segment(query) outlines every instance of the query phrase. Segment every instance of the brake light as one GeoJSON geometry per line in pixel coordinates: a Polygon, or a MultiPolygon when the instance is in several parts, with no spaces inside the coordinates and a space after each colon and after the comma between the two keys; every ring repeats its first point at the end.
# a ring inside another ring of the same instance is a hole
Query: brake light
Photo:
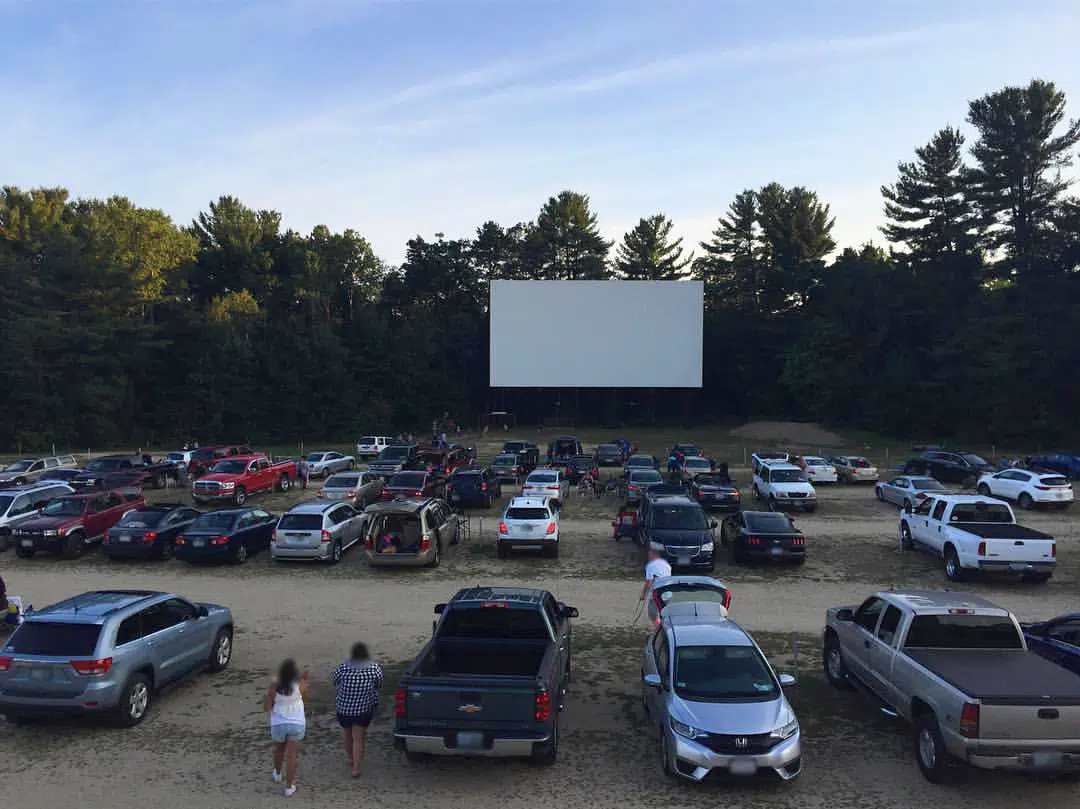
{"type": "Polygon", "coordinates": [[[967,608],[951,608],[948,610],[949,614],[956,614],[965,615],[974,614],[974,610],[967,608]]]}
{"type": "Polygon", "coordinates": [[[157,534],[153,531],[149,531],[144,533],[143,542],[148,544],[154,542],[157,538],[157,534]]]}
{"type": "Polygon", "coordinates": [[[229,543],[229,536],[216,536],[210,540],[209,544],[218,546],[225,545],[229,543]]]}
{"type": "Polygon", "coordinates": [[[1052,557],[1056,558],[1057,547],[1056,542],[1052,544],[1052,549],[1051,553],[1052,557]]]}
{"type": "Polygon", "coordinates": [[[747,545],[761,545],[761,539],[753,536],[748,536],[745,541],[747,545]]]}
{"type": "Polygon", "coordinates": [[[551,702],[550,693],[546,690],[542,689],[536,692],[535,699],[535,721],[548,721],[551,717],[551,702]]]}
{"type": "Polygon", "coordinates": [[[426,534],[422,536],[420,544],[420,551],[424,552],[430,549],[431,545],[431,541],[430,537],[426,534]]]}
{"type": "Polygon", "coordinates": [[[1050,490],[1051,487],[1044,485],[1037,485],[1034,487],[1038,490],[1042,491],[1046,491],[1050,490]]]}
{"type": "Polygon", "coordinates": [[[509,604],[504,601],[498,601],[496,602],[485,602],[481,604],[481,608],[509,608],[509,604]]]}
{"type": "Polygon", "coordinates": [[[973,739],[979,737],[979,725],[980,709],[978,704],[972,703],[965,703],[962,709],[959,725],[961,735],[967,738],[973,739]]]}
{"type": "Polygon", "coordinates": [[[485,482],[481,482],[480,486],[480,490],[483,491],[487,491],[489,485],[485,482]]]}
{"type": "Polygon", "coordinates": [[[508,528],[506,522],[500,522],[499,527],[498,525],[498,530],[500,534],[508,534],[508,528]]]}
{"type": "Polygon", "coordinates": [[[329,543],[331,540],[331,536],[330,532],[326,530],[321,530],[321,543],[329,543]]]}
{"type": "Polygon", "coordinates": [[[635,485],[629,485],[628,487],[628,491],[638,491],[639,487],[635,485]]]}
{"type": "Polygon", "coordinates": [[[794,537],[790,539],[790,544],[794,546],[805,546],[805,539],[802,537],[794,537]]]}
{"type": "Polygon", "coordinates": [[[113,660],[111,657],[93,660],[71,660],[70,664],[77,674],[84,676],[100,676],[106,674],[110,670],[113,660]]]}
{"type": "Polygon", "coordinates": [[[4,672],[8,671],[11,667],[13,663],[13,658],[5,656],[0,658],[0,672],[4,672]]]}
{"type": "Polygon", "coordinates": [[[395,717],[399,718],[403,718],[407,716],[406,699],[406,690],[400,686],[395,693],[395,717]]]}
{"type": "Polygon", "coordinates": [[[548,524],[546,531],[546,535],[553,535],[556,531],[556,523],[553,521],[548,524]]]}
{"type": "Polygon", "coordinates": [[[732,595],[731,591],[725,590],[723,595],[722,602],[725,609],[730,609],[730,605],[732,600],[732,595]]]}
{"type": "Polygon", "coordinates": [[[174,545],[182,545],[186,544],[186,538],[182,535],[178,535],[174,541],[174,545]]]}
{"type": "Polygon", "coordinates": [[[978,556],[982,556],[986,555],[986,541],[981,541],[978,545],[978,556]]]}

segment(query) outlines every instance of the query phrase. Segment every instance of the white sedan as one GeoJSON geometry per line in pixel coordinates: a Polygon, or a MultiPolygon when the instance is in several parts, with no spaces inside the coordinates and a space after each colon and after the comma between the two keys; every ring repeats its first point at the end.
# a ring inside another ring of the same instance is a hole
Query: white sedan
{"type": "Polygon", "coordinates": [[[1021,508],[1029,509],[1037,505],[1050,505],[1061,510],[1067,509],[1074,500],[1074,492],[1071,484],[1064,475],[1013,468],[998,472],[984,474],[979,479],[976,487],[979,494],[1002,498],[1016,501],[1021,508]]]}
{"type": "Polygon", "coordinates": [[[803,456],[803,461],[804,469],[810,482],[815,484],[820,483],[836,483],[838,479],[837,469],[823,457],[815,456],[803,456]]]}
{"type": "Polygon", "coordinates": [[[335,451],[321,451],[311,453],[305,457],[310,467],[310,476],[315,478],[326,477],[337,472],[345,471],[354,469],[356,464],[355,456],[347,456],[335,451]]]}
{"type": "Polygon", "coordinates": [[[536,497],[550,497],[553,505],[557,510],[566,501],[569,488],[569,483],[558,469],[538,469],[530,473],[523,483],[521,494],[536,497]]]}

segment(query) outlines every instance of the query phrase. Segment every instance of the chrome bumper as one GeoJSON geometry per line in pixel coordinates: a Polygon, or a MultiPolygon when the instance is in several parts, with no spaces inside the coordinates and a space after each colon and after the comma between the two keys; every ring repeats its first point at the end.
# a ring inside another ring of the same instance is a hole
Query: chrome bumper
{"type": "Polygon", "coordinates": [[[721,770],[734,775],[756,775],[762,770],[771,770],[783,780],[788,781],[798,776],[801,771],[801,734],[797,733],[765,753],[753,755],[736,755],[716,753],[704,746],[676,734],[670,734],[674,741],[672,749],[676,759],[674,770],[681,776],[694,781],[703,781],[713,770],[721,770]],[[737,772],[740,767],[750,767],[754,767],[753,771],[737,772]]]}
{"type": "Polygon", "coordinates": [[[1080,771],[1080,752],[1033,752],[1027,752],[995,754],[991,753],[967,753],[966,760],[970,765],[982,769],[996,769],[1035,772],[1065,772],[1080,771]]]}
{"type": "Polygon", "coordinates": [[[504,758],[517,757],[528,757],[532,755],[535,745],[549,741],[550,736],[523,738],[492,738],[490,747],[476,748],[460,748],[448,746],[444,736],[427,736],[398,734],[394,733],[395,745],[404,748],[407,752],[443,756],[504,758]]]}

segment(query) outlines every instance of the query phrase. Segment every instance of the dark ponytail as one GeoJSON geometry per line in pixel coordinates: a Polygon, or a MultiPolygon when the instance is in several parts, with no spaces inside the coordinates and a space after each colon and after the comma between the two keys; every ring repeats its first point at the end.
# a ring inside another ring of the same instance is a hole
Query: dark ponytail
{"type": "Polygon", "coordinates": [[[293,659],[288,659],[283,662],[279,668],[276,684],[276,690],[278,694],[285,695],[290,694],[293,688],[299,680],[300,674],[297,664],[293,659]]]}

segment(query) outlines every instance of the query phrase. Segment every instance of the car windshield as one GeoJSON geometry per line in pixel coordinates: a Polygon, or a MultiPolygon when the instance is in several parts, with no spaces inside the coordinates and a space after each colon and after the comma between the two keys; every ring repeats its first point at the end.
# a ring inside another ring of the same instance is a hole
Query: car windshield
{"type": "Polygon", "coordinates": [[[644,470],[631,473],[630,481],[636,483],[657,483],[662,482],[662,478],[659,472],[655,470],[644,470]]]}
{"type": "Polygon", "coordinates": [[[778,687],[765,661],[753,646],[719,646],[684,646],[677,649],[675,658],[674,679],[675,692],[680,696],[692,700],[763,700],[775,698],[778,692],[778,687]]]}
{"type": "Polygon", "coordinates": [[[69,623],[38,621],[27,621],[13,634],[4,648],[6,652],[18,654],[63,657],[88,657],[94,653],[101,630],[101,625],[89,623],[69,623]]]}
{"type": "Polygon", "coordinates": [[[11,464],[4,469],[5,472],[21,472],[29,469],[33,462],[30,460],[20,460],[11,464]]]}
{"type": "Polygon", "coordinates": [[[359,439],[357,443],[361,445],[372,445],[376,444],[375,437],[371,436],[364,436],[359,439]]]}
{"type": "Polygon", "coordinates": [[[548,511],[540,507],[510,507],[505,514],[507,520],[546,520],[549,516],[548,511]]]}
{"type": "Polygon", "coordinates": [[[47,503],[41,510],[41,514],[47,516],[81,516],[84,511],[85,501],[81,499],[67,498],[58,498],[47,503]]]}
{"type": "Polygon", "coordinates": [[[165,512],[156,510],[138,510],[129,512],[122,517],[117,525],[128,527],[149,527],[157,524],[164,517],[165,512]]]}
{"type": "Polygon", "coordinates": [[[972,466],[987,466],[988,462],[978,455],[971,453],[965,453],[960,456],[972,466]]]}
{"type": "Polygon", "coordinates": [[[308,455],[306,459],[310,462],[317,463],[322,461],[326,457],[326,453],[320,452],[316,452],[308,455]]]}
{"type": "Polygon", "coordinates": [[[777,512],[771,513],[758,513],[744,515],[747,528],[751,531],[765,533],[784,533],[794,531],[794,527],[787,515],[777,512]]]}
{"type": "Polygon", "coordinates": [[[323,523],[323,518],[321,514],[308,514],[288,513],[282,516],[277,526],[278,531],[317,531],[321,530],[323,523]]]}
{"type": "Polygon", "coordinates": [[[789,483],[806,481],[806,475],[802,470],[796,469],[772,469],[771,480],[775,483],[789,483]]]}
{"type": "Polygon", "coordinates": [[[14,498],[11,496],[5,495],[0,497],[0,515],[6,514],[6,513],[14,498]]]}
{"type": "Polygon", "coordinates": [[[944,491],[945,488],[943,484],[934,479],[917,479],[912,482],[914,489],[925,491],[944,491]]]}
{"type": "Polygon", "coordinates": [[[701,508],[690,506],[655,506],[652,510],[652,528],[659,530],[671,530],[700,531],[707,530],[708,526],[706,516],[701,508]]]}
{"type": "Polygon", "coordinates": [[[1020,633],[1008,617],[965,614],[948,614],[944,615],[919,615],[914,618],[904,643],[905,648],[961,649],[1023,649],[1020,633]]]}
{"type": "Polygon", "coordinates": [[[335,475],[328,479],[324,484],[324,488],[355,488],[359,483],[359,475],[335,475]]]}
{"type": "Polygon", "coordinates": [[[222,532],[230,530],[237,515],[230,513],[212,512],[198,517],[187,530],[191,533],[208,532],[222,532]]]}
{"type": "Polygon", "coordinates": [[[107,472],[115,470],[119,468],[121,463],[121,459],[97,459],[89,462],[85,467],[85,470],[93,472],[107,472]]]}
{"type": "Polygon", "coordinates": [[[379,455],[379,460],[401,460],[409,457],[410,448],[407,446],[386,447],[379,455]]]}
{"type": "Polygon", "coordinates": [[[391,477],[388,485],[392,487],[400,487],[414,489],[420,488],[424,485],[426,474],[422,472],[399,472],[391,477]]]}
{"type": "Polygon", "coordinates": [[[529,476],[526,483],[542,483],[544,484],[555,483],[559,480],[556,474],[548,472],[541,473],[535,473],[529,476]]]}
{"type": "Polygon", "coordinates": [[[228,460],[217,462],[212,468],[211,472],[221,474],[242,474],[245,470],[247,465],[245,461],[228,460]]]}

